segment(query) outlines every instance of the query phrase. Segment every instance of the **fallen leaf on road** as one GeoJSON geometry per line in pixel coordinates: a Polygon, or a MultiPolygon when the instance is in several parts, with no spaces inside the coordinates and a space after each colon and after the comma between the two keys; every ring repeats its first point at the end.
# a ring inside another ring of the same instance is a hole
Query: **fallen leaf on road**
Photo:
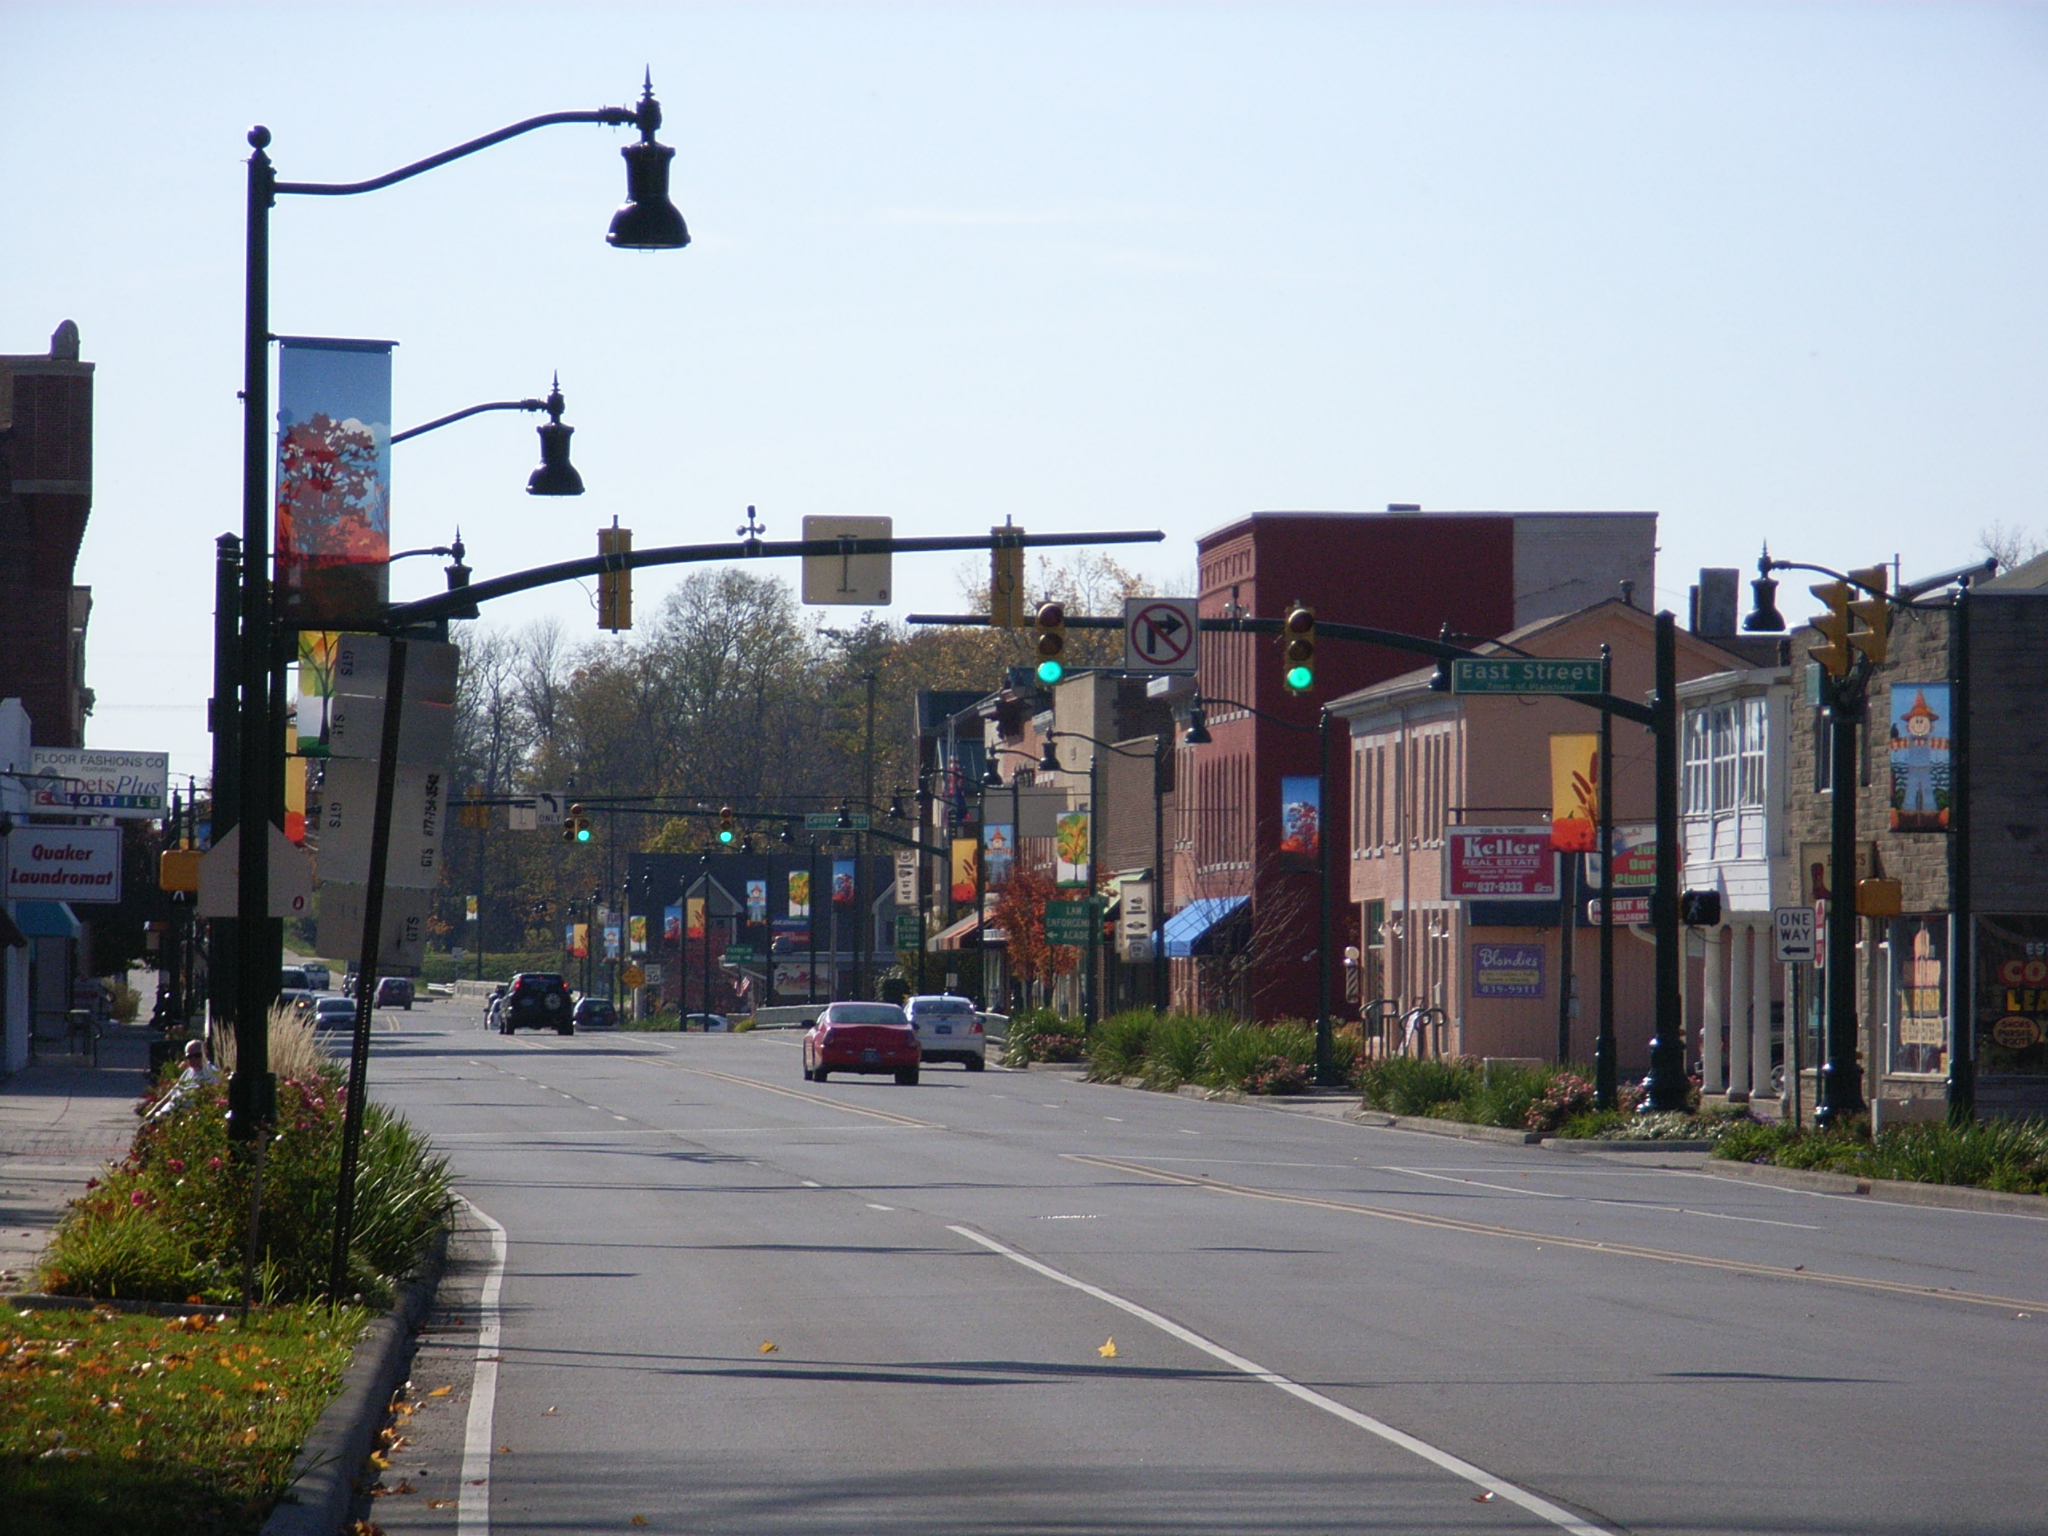
{"type": "Polygon", "coordinates": [[[634,1515],[630,1523],[634,1526],[645,1526],[649,1523],[645,1517],[640,1515],[634,1515]]]}
{"type": "Polygon", "coordinates": [[[772,1342],[763,1342],[758,1349],[761,1354],[780,1353],[779,1346],[772,1342]]]}
{"type": "Polygon", "coordinates": [[[1489,1502],[1494,1500],[1496,1496],[1495,1492],[1489,1490],[1473,1497],[1473,1502],[1489,1502]]]}
{"type": "Polygon", "coordinates": [[[452,1391],[452,1386],[445,1385],[429,1391],[426,1396],[430,1398],[436,1398],[449,1395],[452,1391]]]}
{"type": "Polygon", "coordinates": [[[510,1454],[511,1448],[507,1445],[502,1445],[497,1448],[499,1454],[510,1454]]]}
{"type": "Polygon", "coordinates": [[[1119,1353],[1112,1337],[1107,1339],[1104,1345],[1098,1347],[1098,1354],[1105,1358],[1116,1358],[1119,1353]]]}
{"type": "Polygon", "coordinates": [[[425,1501],[427,1509],[436,1509],[454,1507],[459,1501],[451,1499],[429,1499],[425,1501]]]}

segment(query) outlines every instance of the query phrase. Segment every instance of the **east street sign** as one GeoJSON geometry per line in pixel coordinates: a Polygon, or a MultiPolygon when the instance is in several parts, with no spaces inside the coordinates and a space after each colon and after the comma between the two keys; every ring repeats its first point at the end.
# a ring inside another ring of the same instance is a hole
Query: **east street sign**
{"type": "Polygon", "coordinates": [[[1449,662],[1453,694],[1488,694],[1597,696],[1606,692],[1603,663],[1598,659],[1491,657],[1454,659],[1449,662]]]}

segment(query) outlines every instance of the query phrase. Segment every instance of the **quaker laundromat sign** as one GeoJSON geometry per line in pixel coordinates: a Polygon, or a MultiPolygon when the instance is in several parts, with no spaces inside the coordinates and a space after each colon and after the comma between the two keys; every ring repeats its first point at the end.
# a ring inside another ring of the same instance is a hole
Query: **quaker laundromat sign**
{"type": "Polygon", "coordinates": [[[124,819],[157,820],[166,816],[169,770],[167,753],[78,748],[38,747],[32,749],[33,803],[35,811],[56,814],[92,814],[124,819]]]}
{"type": "Polygon", "coordinates": [[[7,900],[38,900],[74,903],[117,903],[121,900],[122,832],[120,828],[17,826],[7,841],[5,895],[7,900]]]}

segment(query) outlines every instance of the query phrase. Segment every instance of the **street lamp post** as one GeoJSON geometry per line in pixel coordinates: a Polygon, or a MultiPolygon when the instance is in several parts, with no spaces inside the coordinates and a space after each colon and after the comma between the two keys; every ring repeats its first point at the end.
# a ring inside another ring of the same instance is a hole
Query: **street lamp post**
{"type": "MultiPolygon", "coordinates": [[[[1162,909],[1165,883],[1163,819],[1164,769],[1167,754],[1172,748],[1172,738],[1170,731],[1155,735],[1152,755],[1154,808],[1153,827],[1153,886],[1149,963],[1153,974],[1153,1011],[1162,1013],[1165,1007],[1162,909]]],[[[1144,756],[1081,732],[1052,731],[1048,738],[1069,737],[1089,742],[1092,746],[1126,757],[1144,756]]],[[[1096,759],[1091,753],[1090,767],[1091,843],[1095,835],[1099,806],[1096,794],[1096,759]]]]}
{"type": "MultiPolygon", "coordinates": [[[[638,127],[642,138],[622,150],[628,169],[628,200],[612,218],[607,242],[630,249],[673,249],[688,244],[688,230],[666,193],[673,150],[655,141],[662,115],[649,81],[637,106],[548,114],[524,120],[371,180],[353,183],[280,182],[267,152],[271,132],[260,125],[251,130],[246,197],[241,575],[239,653],[239,773],[231,820],[241,830],[234,929],[237,978],[232,999],[238,1062],[230,1087],[230,1129],[236,1140],[249,1141],[274,1117],[274,1080],[268,1069],[267,1014],[278,988],[283,925],[269,916],[269,827],[278,820],[282,792],[273,672],[281,662],[270,565],[269,214],[279,195],[348,196],[380,190],[541,127],[577,123],[638,127]]],[[[216,823],[223,821],[230,803],[216,805],[216,823]]]]}

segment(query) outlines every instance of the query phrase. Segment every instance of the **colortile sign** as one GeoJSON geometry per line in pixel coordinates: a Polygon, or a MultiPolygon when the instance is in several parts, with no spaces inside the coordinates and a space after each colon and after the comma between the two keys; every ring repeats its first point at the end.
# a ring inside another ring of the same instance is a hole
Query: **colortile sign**
{"type": "Polygon", "coordinates": [[[1444,895],[1453,900],[1504,900],[1557,901],[1559,893],[1556,858],[1548,825],[1523,826],[1452,827],[1445,830],[1444,895]]]}
{"type": "Polygon", "coordinates": [[[98,903],[117,903],[121,900],[122,833],[120,828],[17,826],[7,841],[6,899],[98,903]]]}
{"type": "Polygon", "coordinates": [[[169,754],[81,748],[35,747],[31,753],[31,770],[34,778],[33,805],[38,812],[105,815],[120,819],[156,820],[166,815],[169,754]]]}

